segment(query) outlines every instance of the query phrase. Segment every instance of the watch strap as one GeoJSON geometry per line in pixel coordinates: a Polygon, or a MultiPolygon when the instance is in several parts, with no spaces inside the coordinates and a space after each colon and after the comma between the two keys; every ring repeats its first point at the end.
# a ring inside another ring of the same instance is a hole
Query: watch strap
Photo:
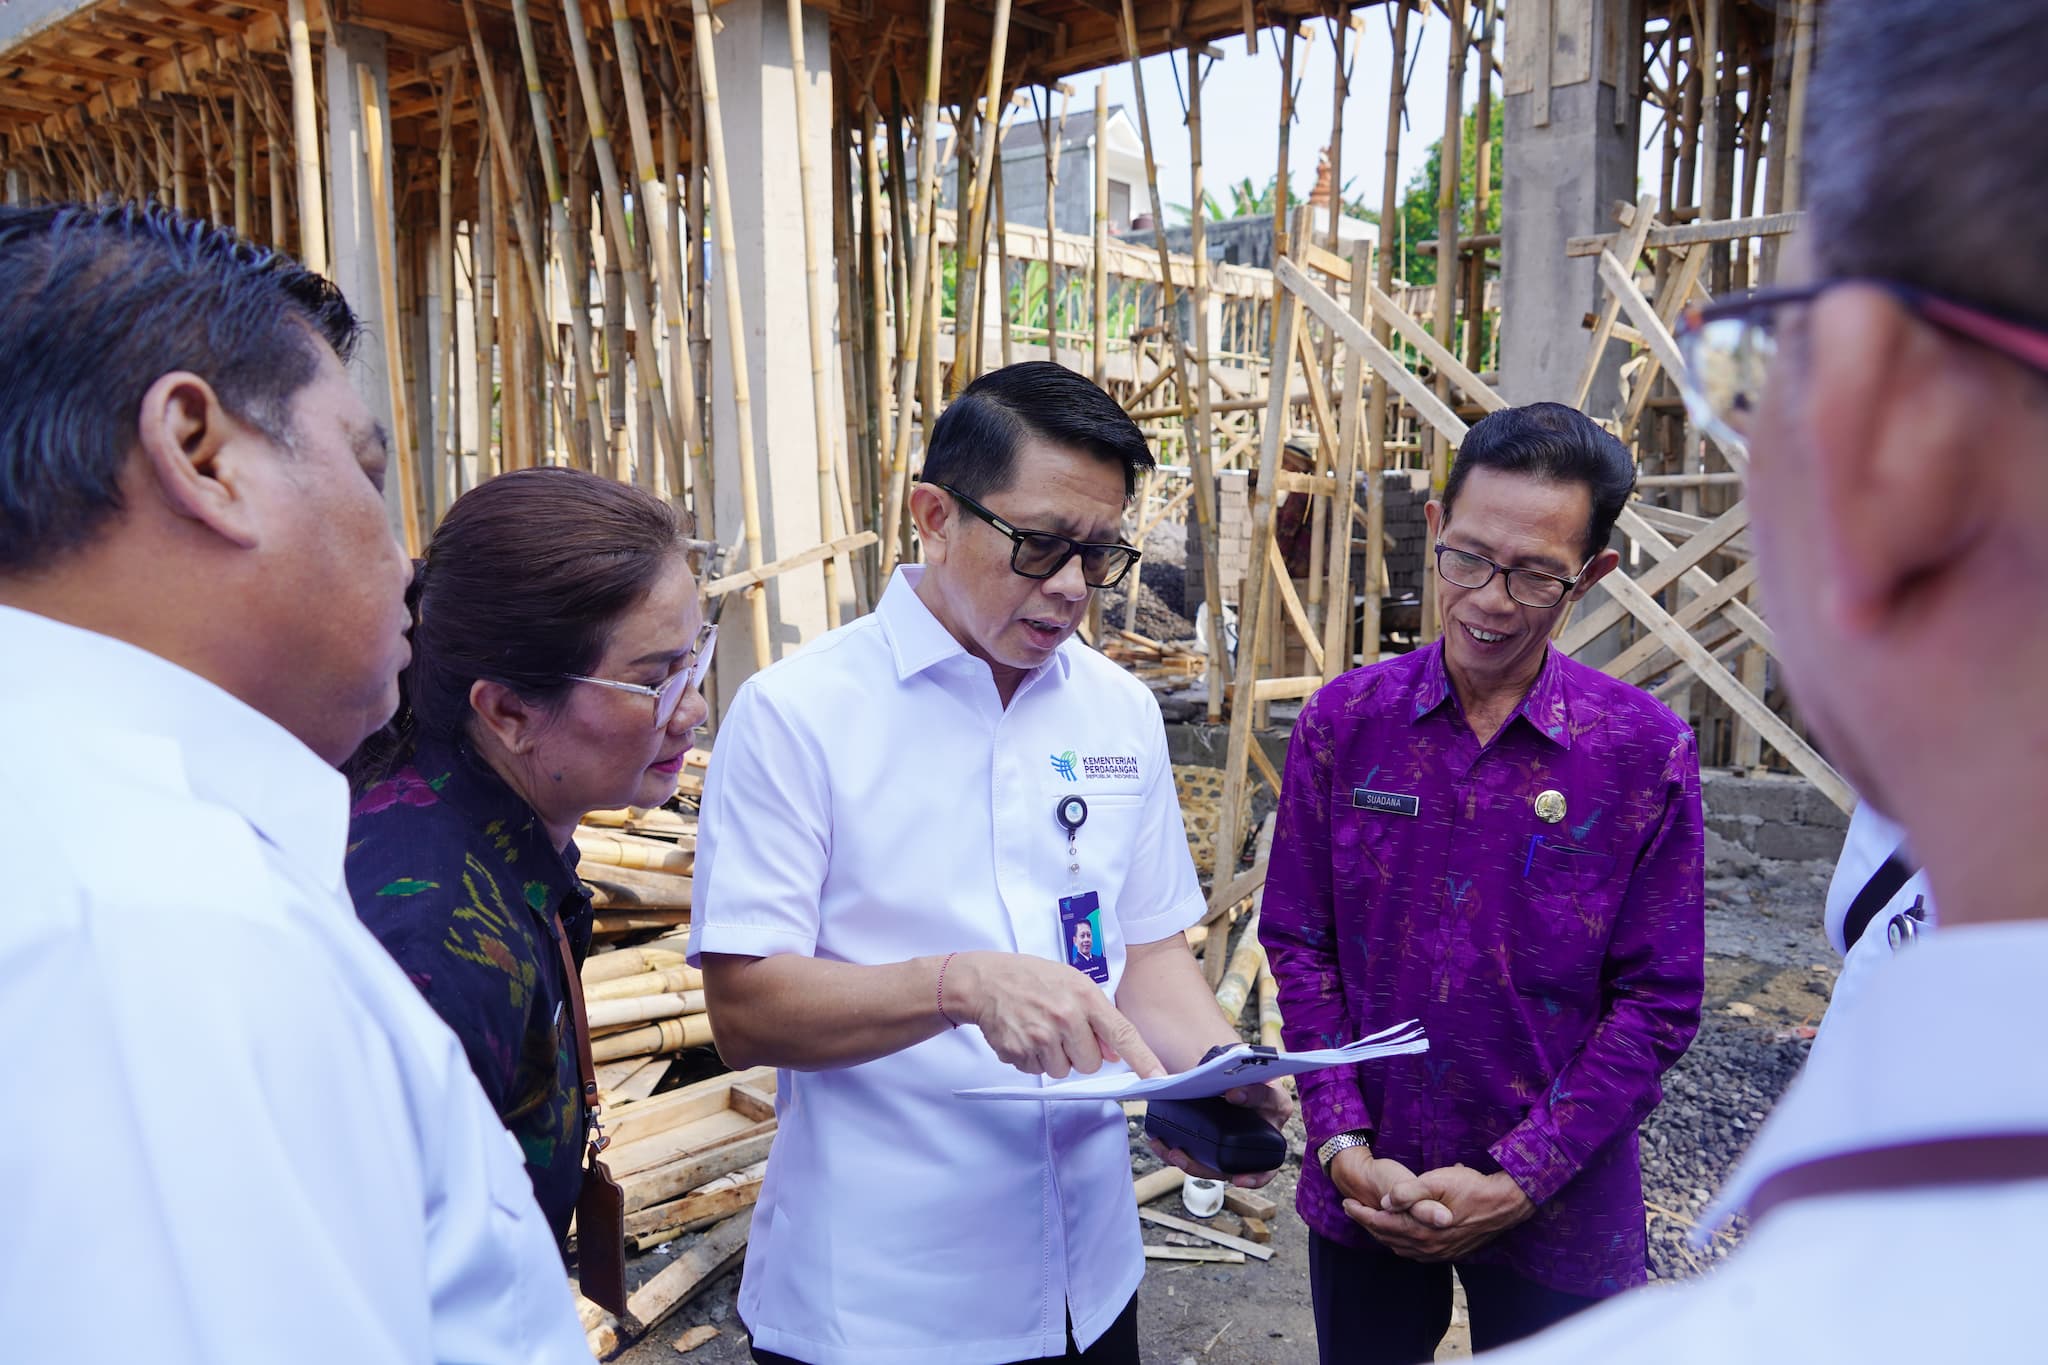
{"type": "Polygon", "coordinates": [[[1317,1147],[1318,1164],[1327,1176],[1331,1162],[1341,1151],[1370,1146],[1371,1134],[1365,1130],[1351,1130],[1333,1135],[1317,1147]]]}

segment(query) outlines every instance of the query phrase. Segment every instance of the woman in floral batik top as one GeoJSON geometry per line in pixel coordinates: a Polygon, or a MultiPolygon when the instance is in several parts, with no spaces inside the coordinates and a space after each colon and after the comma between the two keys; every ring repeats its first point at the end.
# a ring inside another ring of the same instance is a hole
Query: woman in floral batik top
{"type": "Polygon", "coordinates": [[[668,797],[706,706],[698,687],[712,644],[673,510],[650,494],[579,471],[545,468],[506,473],[457,499],[433,537],[410,590],[412,656],[398,714],[348,764],[354,797],[345,873],[358,914],[457,1034],[485,1093],[523,1150],[538,1202],[562,1242],[582,1180],[582,1113],[567,984],[555,934],[565,934],[579,965],[590,944],[591,904],[576,875],[575,827],[590,809],[657,804],[668,797]]]}

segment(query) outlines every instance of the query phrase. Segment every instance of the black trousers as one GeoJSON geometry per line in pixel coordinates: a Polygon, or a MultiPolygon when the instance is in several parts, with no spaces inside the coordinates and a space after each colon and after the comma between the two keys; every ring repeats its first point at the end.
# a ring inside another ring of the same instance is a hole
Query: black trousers
{"type": "MultiPolygon", "coordinates": [[[[1085,1350],[1080,1349],[1073,1338],[1071,1320],[1068,1325],[1068,1349],[1063,1355],[1018,1362],[1017,1365],[1054,1365],[1058,1362],[1081,1362],[1085,1365],[1140,1365],[1138,1340],[1137,1299],[1135,1294],[1113,1323],[1095,1343],[1085,1350]]],[[[751,1351],[756,1365],[804,1365],[796,1359],[755,1346],[751,1351]]]]}
{"type": "MultiPolygon", "coordinates": [[[[1321,1365],[1428,1365],[1449,1328],[1453,1307],[1452,1263],[1423,1263],[1407,1260],[1376,1244],[1354,1248],[1310,1232],[1310,1278],[1321,1365]]],[[[1497,1265],[1455,1263],[1456,1275],[1465,1288],[1474,1354],[1495,1349],[1534,1334],[1602,1300],[1555,1291],[1497,1265]]]]}

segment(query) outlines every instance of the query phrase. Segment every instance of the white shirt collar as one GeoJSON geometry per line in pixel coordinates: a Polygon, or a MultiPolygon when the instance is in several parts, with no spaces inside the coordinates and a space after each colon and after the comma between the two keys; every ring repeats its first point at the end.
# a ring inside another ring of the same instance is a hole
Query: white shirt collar
{"type": "MultiPolygon", "coordinates": [[[[875,612],[890,646],[901,682],[954,657],[974,658],[943,623],[931,611],[916,590],[927,566],[907,564],[897,567],[875,612]]],[[[1061,680],[1069,676],[1072,664],[1067,651],[1076,645],[1070,636],[1048,662],[1027,674],[1023,686],[1030,686],[1056,662],[1061,680]]],[[[984,669],[988,666],[978,659],[974,661],[984,669]]]]}
{"type": "Polygon", "coordinates": [[[1794,1083],[1694,1235],[1703,1238],[1740,1208],[1772,1175],[1818,1160],[1867,1150],[1968,1136],[2048,1134],[2048,959],[2048,922],[2029,921],[1994,925],[1946,926],[1902,951],[1829,1024],[1833,1046],[1815,1056],[1794,1083]]]}
{"type": "Polygon", "coordinates": [[[325,886],[341,885],[348,816],[347,786],[341,774],[274,721],[200,676],[134,645],[15,608],[0,606],[0,655],[23,664],[6,688],[18,710],[12,722],[99,729],[168,739],[177,745],[184,771],[163,777],[181,782],[195,798],[235,811],[266,841],[325,886]]]}

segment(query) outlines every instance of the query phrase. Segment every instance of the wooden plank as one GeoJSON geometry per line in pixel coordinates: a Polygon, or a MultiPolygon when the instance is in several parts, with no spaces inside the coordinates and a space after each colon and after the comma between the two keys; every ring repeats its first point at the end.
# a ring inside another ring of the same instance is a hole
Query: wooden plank
{"type": "Polygon", "coordinates": [[[633,1142],[611,1144],[604,1155],[615,1177],[622,1179],[684,1157],[717,1147],[744,1136],[752,1136],[762,1128],[759,1123],[730,1108],[724,1108],[633,1142]]]}
{"type": "MultiPolygon", "coordinates": [[[[1638,501],[1631,507],[1643,521],[1668,535],[1688,539],[1711,524],[1711,518],[1638,501]]],[[[1749,558],[1752,552],[1747,532],[1731,538],[1720,547],[1720,552],[1738,558],[1749,558]]]]}
{"type": "Polygon", "coordinates": [[[616,1115],[608,1112],[604,1119],[615,1145],[620,1145],[675,1126],[690,1119],[731,1107],[730,1092],[737,1084],[773,1091],[776,1075],[773,1068],[759,1067],[742,1072],[728,1073],[706,1079],[619,1110],[616,1115]]]}
{"type": "Polygon", "coordinates": [[[706,597],[714,597],[749,587],[788,572],[877,543],[880,537],[873,530],[866,530],[820,544],[778,561],[715,579],[705,584],[703,591],[706,597]]]}
{"type": "Polygon", "coordinates": [[[1635,284],[1628,271],[1611,252],[1602,251],[1598,267],[1601,279],[1613,293],[1641,333],[1650,352],[1670,375],[1676,378],[1686,375],[1686,368],[1673,338],[1652,306],[1635,284]]]}
{"type": "MultiPolygon", "coordinates": [[[[1571,405],[1582,409],[1604,362],[1607,346],[1619,317],[1622,302],[1611,291],[1604,301],[1573,394],[1571,405]]],[[[1644,194],[1635,207],[1625,248],[1618,259],[1625,261],[1627,270],[1632,270],[1643,249],[1643,244],[1655,222],[1652,210],[1655,203],[1654,195],[1644,194]]]]}
{"type": "Polygon", "coordinates": [[[638,1250],[645,1250],[656,1243],[701,1228],[755,1205],[767,1164],[762,1161],[723,1176],[682,1197],[629,1215],[625,1224],[625,1234],[638,1250]]]}
{"type": "MultiPolygon", "coordinates": [[[[625,1191],[627,1214],[693,1191],[718,1177],[766,1159],[772,1146],[774,1132],[750,1130],[744,1134],[702,1153],[697,1153],[633,1175],[620,1181],[625,1191]]],[[[770,1125],[757,1125],[765,1131],[770,1125]]]]}
{"type": "Polygon", "coordinates": [[[638,1331],[647,1331],[702,1290],[745,1249],[753,1214],[751,1209],[710,1228],[702,1238],[628,1297],[626,1321],[638,1331]]]}
{"type": "MultiPolygon", "coordinates": [[[[1746,238],[1787,235],[1802,226],[1806,215],[1802,211],[1652,228],[1644,244],[1649,249],[1733,241],[1746,238]]],[[[1567,257],[1595,257],[1624,239],[1623,233],[1605,233],[1569,238],[1565,247],[1567,257]]]]}
{"type": "Polygon", "coordinates": [[[1475,375],[1410,314],[1404,310],[1390,297],[1374,286],[1370,288],[1370,302],[1375,313],[1411,344],[1465,395],[1489,413],[1505,409],[1510,405],[1498,392],[1475,375]]]}
{"type": "MultiPolygon", "coordinates": [[[[1749,511],[1746,499],[1702,528],[1680,549],[1661,557],[1658,562],[1634,578],[1637,584],[1647,595],[1659,593],[1748,526],[1749,511]]],[[[1609,602],[1573,621],[1557,640],[1558,649],[1573,656],[1627,614],[1618,602],[1609,602]]],[[[1705,583],[1688,583],[1697,590],[1709,589],[1713,581],[1702,574],[1705,583]]],[[[1618,576],[1622,571],[1618,569],[1607,577],[1618,576]]]]}
{"type": "MultiPolygon", "coordinates": [[[[1708,620],[1726,603],[1736,599],[1753,587],[1757,579],[1757,566],[1753,560],[1740,566],[1721,580],[1712,591],[1694,597],[1684,603],[1674,615],[1674,621],[1691,631],[1708,620]]],[[[1610,675],[1634,682],[1639,681],[1638,672],[1664,656],[1666,648],[1656,636],[1645,636],[1601,667],[1610,675]]]]}
{"type": "Polygon", "coordinates": [[[1262,1261],[1270,1260],[1274,1254],[1272,1248],[1220,1231],[1202,1223],[1140,1207],[1139,1214],[1141,1221],[1207,1240],[1262,1261]]]}
{"type": "Polygon", "coordinates": [[[1243,1252],[1216,1247],[1189,1247],[1148,1245],[1144,1247],[1145,1260],[1192,1262],[1208,1262],[1226,1264],[1244,1264],[1247,1258],[1243,1252]]]}
{"type": "Polygon", "coordinates": [[[1289,619],[1302,641],[1311,661],[1320,675],[1323,669],[1324,653],[1322,644],[1309,622],[1306,612],[1294,587],[1276,539],[1267,540],[1267,566],[1289,619]]]}
{"type": "Polygon", "coordinates": [[[1811,782],[1847,813],[1856,806],[1855,794],[1837,772],[1787,724],[1756,697],[1634,581],[1618,574],[1609,574],[1610,591],[1710,688],[1811,782]]]}
{"type": "Polygon", "coordinates": [[[1144,1176],[1135,1179],[1133,1185],[1135,1201],[1140,1207],[1179,1189],[1185,1181],[1185,1173],[1175,1167],[1165,1166],[1144,1176]]]}
{"type": "Polygon", "coordinates": [[[1300,699],[1311,695],[1323,685],[1321,674],[1300,676],[1256,680],[1251,689],[1251,695],[1254,702],[1265,701],[1300,699]]]}
{"type": "Polygon", "coordinates": [[[1276,263],[1275,276],[1286,289],[1365,359],[1414,409],[1455,447],[1461,442],[1469,426],[1436,397],[1390,350],[1373,340],[1368,330],[1353,318],[1331,296],[1313,283],[1294,263],[1283,258],[1276,263]]]}
{"type": "Polygon", "coordinates": [[[1225,1191],[1225,1207],[1243,1217],[1254,1218],[1270,1223],[1277,1217],[1280,1208],[1278,1201],[1260,1191],[1232,1186],[1225,1191]]]}

